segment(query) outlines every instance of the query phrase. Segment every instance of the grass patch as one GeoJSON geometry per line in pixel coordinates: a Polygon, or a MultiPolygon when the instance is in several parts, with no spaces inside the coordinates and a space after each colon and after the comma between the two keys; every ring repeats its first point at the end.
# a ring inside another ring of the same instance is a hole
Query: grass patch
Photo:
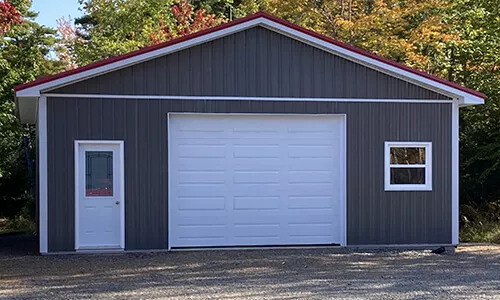
{"type": "Polygon", "coordinates": [[[36,230],[36,223],[31,220],[23,216],[18,216],[13,218],[7,219],[6,218],[0,219],[0,234],[23,233],[34,233],[36,230]]]}
{"type": "Polygon", "coordinates": [[[500,244],[500,202],[492,202],[479,207],[475,207],[467,205],[462,205],[460,209],[460,242],[472,242],[495,243],[500,244]]]}
{"type": "Polygon", "coordinates": [[[495,243],[500,244],[500,223],[493,222],[489,222],[484,224],[478,224],[466,225],[461,229],[460,236],[460,241],[465,242],[478,242],[495,243]]]}

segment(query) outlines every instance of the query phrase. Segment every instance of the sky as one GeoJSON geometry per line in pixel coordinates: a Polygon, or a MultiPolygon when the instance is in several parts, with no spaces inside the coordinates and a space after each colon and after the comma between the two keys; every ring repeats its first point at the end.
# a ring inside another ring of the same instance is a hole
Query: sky
{"type": "Polygon", "coordinates": [[[39,23],[48,27],[56,28],[57,24],[56,20],[64,16],[67,18],[69,14],[73,19],[81,15],[81,13],[78,9],[79,5],[77,0],[32,0],[32,10],[39,13],[39,14],[36,20],[39,23]]]}

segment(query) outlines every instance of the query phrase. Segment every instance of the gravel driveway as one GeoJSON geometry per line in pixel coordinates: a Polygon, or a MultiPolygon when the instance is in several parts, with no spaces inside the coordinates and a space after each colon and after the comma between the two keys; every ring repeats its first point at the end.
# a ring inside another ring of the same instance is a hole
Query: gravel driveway
{"type": "Polygon", "coordinates": [[[395,298],[435,298],[500,299],[500,246],[486,245],[468,245],[459,248],[456,254],[436,255],[423,251],[350,252],[346,250],[322,249],[180,252],[147,254],[37,256],[26,252],[25,248],[35,242],[14,237],[0,238],[0,298],[99,299],[156,299],[160,298],[179,299],[293,299],[358,298],[386,299],[395,298]]]}

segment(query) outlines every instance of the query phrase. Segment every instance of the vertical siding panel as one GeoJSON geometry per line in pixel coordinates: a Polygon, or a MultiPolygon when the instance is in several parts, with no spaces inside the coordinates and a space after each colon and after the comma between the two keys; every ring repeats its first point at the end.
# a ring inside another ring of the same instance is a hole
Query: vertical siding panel
{"type": "Polygon", "coordinates": [[[303,72],[299,73],[300,79],[300,97],[306,97],[306,95],[314,95],[313,88],[313,80],[312,82],[313,74],[313,58],[314,60],[313,48],[305,44],[301,44],[301,50],[300,57],[299,61],[301,61],[302,66],[301,68],[303,72]]]}
{"type": "Polygon", "coordinates": [[[137,152],[136,129],[136,113],[135,100],[123,100],[122,104],[124,107],[124,133],[125,147],[124,151],[126,156],[125,161],[125,191],[126,199],[125,210],[126,226],[125,230],[126,238],[126,249],[136,249],[139,244],[137,233],[139,232],[136,203],[138,198],[137,191],[140,187],[135,183],[130,184],[137,181],[137,152]]]}
{"type": "Polygon", "coordinates": [[[322,51],[320,51],[317,49],[313,49],[312,54],[312,66],[311,85],[312,91],[311,95],[314,97],[319,97],[322,93],[322,89],[323,83],[322,85],[324,74],[324,67],[322,55],[322,51]]]}
{"type": "Polygon", "coordinates": [[[299,42],[293,39],[291,42],[290,54],[291,53],[289,64],[290,66],[290,97],[301,97],[302,92],[301,88],[303,85],[302,79],[303,79],[302,75],[304,71],[304,65],[301,61],[303,56],[303,45],[305,44],[299,42]]]}
{"type": "Polygon", "coordinates": [[[269,42],[267,46],[266,51],[270,63],[267,66],[267,72],[269,76],[269,80],[267,82],[269,86],[268,88],[270,96],[275,97],[282,95],[280,92],[281,90],[281,77],[284,75],[280,72],[282,69],[282,62],[280,58],[282,52],[282,47],[281,40],[277,36],[273,35],[269,35],[269,42]]]}
{"type": "Polygon", "coordinates": [[[156,95],[158,93],[159,89],[156,84],[157,80],[157,67],[158,67],[154,60],[150,60],[142,64],[145,71],[144,73],[145,75],[142,80],[143,80],[143,85],[145,90],[150,91],[148,94],[156,95]]]}
{"type": "Polygon", "coordinates": [[[196,95],[194,96],[200,95],[200,91],[202,90],[203,84],[203,80],[201,72],[201,51],[200,47],[194,47],[189,49],[189,71],[190,77],[188,83],[183,83],[185,86],[184,90],[186,94],[196,95]]]}
{"type": "Polygon", "coordinates": [[[235,63],[235,72],[231,75],[234,75],[235,79],[235,84],[233,92],[234,94],[239,96],[247,94],[246,88],[247,82],[247,67],[246,63],[247,61],[246,54],[247,30],[240,35],[234,35],[234,49],[235,57],[234,55],[235,63]]]}
{"type": "Polygon", "coordinates": [[[205,44],[201,45],[201,81],[202,87],[199,92],[206,91],[206,95],[215,95],[214,90],[213,80],[212,73],[212,48],[214,44],[210,43],[211,44],[205,44]]]}
{"type": "Polygon", "coordinates": [[[257,32],[257,39],[256,62],[257,69],[256,74],[256,95],[264,93],[268,95],[272,95],[272,90],[270,86],[268,75],[268,66],[269,62],[268,57],[269,37],[263,28],[256,28],[257,32]]]}
{"type": "Polygon", "coordinates": [[[225,59],[221,59],[224,57],[224,40],[220,39],[208,44],[206,44],[205,48],[202,52],[203,69],[205,80],[205,86],[203,90],[210,91],[210,95],[219,95],[224,94],[224,79],[225,59]]]}
{"type": "Polygon", "coordinates": [[[150,173],[148,161],[151,159],[149,151],[150,151],[149,142],[149,105],[150,101],[143,102],[140,100],[136,100],[136,115],[137,119],[136,126],[136,141],[138,145],[137,152],[135,159],[137,171],[136,176],[137,185],[139,189],[138,194],[138,199],[136,199],[135,209],[139,219],[140,229],[136,234],[139,234],[139,238],[140,248],[147,248],[152,241],[149,239],[154,235],[153,231],[153,227],[156,222],[156,215],[153,211],[152,207],[152,201],[150,193],[149,173],[150,173]],[[146,147],[143,145],[149,145],[146,147]]]}
{"type": "Polygon", "coordinates": [[[280,66],[280,71],[278,75],[281,79],[279,89],[280,87],[280,94],[284,97],[290,97],[292,93],[291,92],[291,78],[290,78],[292,70],[296,63],[292,60],[291,55],[292,57],[292,51],[291,46],[292,40],[288,39],[284,36],[280,36],[279,41],[281,49],[280,56],[280,61],[279,68],[280,66]]]}
{"type": "Polygon", "coordinates": [[[258,89],[256,88],[257,78],[257,69],[256,67],[257,63],[256,59],[257,45],[257,29],[246,31],[245,47],[244,49],[245,53],[244,60],[245,67],[246,65],[245,79],[242,84],[246,88],[243,90],[245,95],[253,97],[258,95],[258,89]]]}
{"type": "Polygon", "coordinates": [[[166,74],[165,80],[163,83],[166,88],[166,95],[180,95],[181,93],[179,90],[179,83],[181,76],[181,70],[179,70],[179,53],[176,52],[162,58],[160,58],[168,69],[162,71],[166,74]]]}
{"type": "MultiPolygon", "coordinates": [[[[192,49],[188,49],[184,51],[178,52],[178,62],[177,60],[178,66],[178,75],[179,79],[177,87],[174,87],[174,90],[177,91],[178,95],[187,95],[200,94],[195,91],[190,91],[191,84],[190,79],[191,81],[191,58],[190,54],[192,49]]],[[[172,76],[176,76],[173,73],[172,76]]]]}
{"type": "Polygon", "coordinates": [[[67,213],[65,222],[68,224],[66,229],[65,236],[67,239],[65,242],[67,247],[72,250],[74,249],[75,241],[75,204],[75,178],[70,174],[75,174],[75,162],[76,158],[74,152],[75,133],[77,129],[78,122],[68,122],[69,118],[78,119],[75,113],[74,106],[75,99],[72,101],[66,101],[63,99],[59,99],[64,102],[65,124],[65,137],[62,142],[63,144],[60,150],[64,161],[67,165],[63,169],[67,173],[64,177],[64,195],[67,205],[67,213]],[[65,148],[71,151],[64,151],[65,148]]]}
{"type": "Polygon", "coordinates": [[[235,85],[236,78],[236,74],[239,70],[236,70],[236,64],[235,39],[233,34],[223,40],[223,56],[219,58],[222,61],[224,61],[222,70],[224,79],[223,84],[223,95],[233,96],[237,95],[235,85]]]}
{"type": "Polygon", "coordinates": [[[114,111],[114,104],[117,102],[110,99],[100,99],[101,105],[101,111],[106,112],[110,112],[106,114],[99,114],[101,127],[101,138],[104,140],[114,140],[114,127],[116,123],[114,111]]]}
{"type": "Polygon", "coordinates": [[[334,73],[335,68],[342,68],[338,64],[337,60],[332,56],[323,53],[323,63],[325,71],[323,79],[323,95],[335,95],[337,91],[343,91],[342,82],[341,78],[336,78],[334,73]]]}

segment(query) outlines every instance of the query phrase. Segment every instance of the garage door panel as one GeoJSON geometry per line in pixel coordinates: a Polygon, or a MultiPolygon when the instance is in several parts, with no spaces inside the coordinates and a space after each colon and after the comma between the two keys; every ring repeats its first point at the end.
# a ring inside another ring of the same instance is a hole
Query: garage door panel
{"type": "Polygon", "coordinates": [[[280,158],[281,150],[280,145],[235,145],[232,147],[233,157],[236,158],[280,158]]]}
{"type": "Polygon", "coordinates": [[[234,196],[233,201],[233,210],[252,210],[275,209],[280,209],[280,196],[253,196],[255,197],[247,196],[234,196]]]}
{"type": "Polygon", "coordinates": [[[266,225],[279,224],[285,224],[277,217],[281,214],[279,212],[271,210],[264,210],[257,214],[252,215],[244,212],[240,210],[235,211],[232,219],[233,221],[231,226],[240,226],[257,225],[268,224],[266,225]]]}
{"type": "Polygon", "coordinates": [[[179,226],[176,233],[178,238],[183,239],[204,239],[225,238],[227,237],[223,234],[225,225],[211,225],[206,224],[202,225],[179,226]]]}
{"type": "Polygon", "coordinates": [[[255,238],[275,238],[279,239],[281,234],[280,223],[276,224],[235,224],[232,231],[234,238],[242,238],[246,237],[255,238]]]}
{"type": "Polygon", "coordinates": [[[267,196],[278,196],[284,191],[284,187],[279,184],[234,184],[232,185],[234,192],[232,195],[234,197],[243,197],[248,196],[252,197],[267,196]]]}
{"type": "Polygon", "coordinates": [[[320,237],[320,236],[325,237],[330,237],[334,234],[333,229],[334,231],[334,225],[330,222],[325,223],[320,223],[314,224],[306,223],[288,224],[288,232],[290,236],[295,237],[305,236],[305,237],[309,236],[320,237]]]}
{"type": "Polygon", "coordinates": [[[234,158],[231,163],[232,169],[236,172],[245,172],[243,171],[252,172],[266,172],[281,171],[284,165],[284,162],[278,158],[234,158]]]}
{"type": "Polygon", "coordinates": [[[178,204],[177,209],[181,211],[214,210],[224,210],[226,207],[226,200],[224,196],[214,197],[210,197],[205,196],[201,197],[178,197],[178,204]]]}
{"type": "Polygon", "coordinates": [[[298,183],[312,183],[327,184],[331,184],[336,176],[332,171],[288,171],[286,175],[287,182],[291,184],[298,183]]]}
{"type": "Polygon", "coordinates": [[[335,205],[333,196],[329,195],[324,196],[289,196],[288,207],[290,209],[332,209],[335,205]]]}
{"type": "Polygon", "coordinates": [[[279,184],[282,176],[280,172],[276,170],[277,171],[234,171],[233,180],[233,184],[279,184]]]}
{"type": "Polygon", "coordinates": [[[315,159],[328,158],[334,158],[336,154],[332,146],[320,145],[314,145],[308,144],[310,145],[290,145],[287,147],[288,151],[288,158],[311,158],[315,159]]]}
{"type": "MultiPolygon", "coordinates": [[[[192,211],[187,213],[185,212],[179,212],[175,219],[177,227],[200,226],[226,226],[232,219],[228,217],[226,213],[219,211],[192,211]]],[[[177,233],[177,230],[172,231],[177,233]]]]}
{"type": "Polygon", "coordinates": [[[277,139],[281,139],[279,138],[283,135],[276,135],[278,136],[274,136],[267,138],[263,138],[262,136],[249,138],[250,137],[240,138],[236,139],[238,140],[234,140],[233,144],[235,147],[250,146],[260,145],[265,146],[279,146],[279,143],[277,143],[277,139]]]}
{"type": "Polygon", "coordinates": [[[178,171],[178,177],[172,179],[178,183],[183,184],[189,183],[193,184],[200,183],[198,184],[209,183],[220,183],[225,184],[226,176],[225,171],[204,171],[195,170],[191,171],[178,171]]]}
{"type": "Polygon", "coordinates": [[[334,159],[308,159],[303,158],[299,159],[293,159],[292,163],[286,164],[288,163],[282,163],[286,169],[286,170],[291,171],[307,171],[311,172],[320,171],[326,171],[339,172],[340,168],[336,164],[334,159]]]}
{"type": "MultiPolygon", "coordinates": [[[[180,158],[176,161],[175,165],[171,166],[170,170],[174,172],[186,172],[190,171],[197,172],[195,171],[216,172],[225,172],[226,170],[225,166],[226,164],[224,159],[213,159],[197,160],[197,161],[190,159],[180,158]]],[[[176,157],[173,154],[172,157],[176,157]]]]}
{"type": "MultiPolygon", "coordinates": [[[[209,144],[213,143],[217,143],[221,140],[227,139],[227,132],[223,130],[219,130],[213,129],[213,130],[201,128],[197,130],[190,130],[176,131],[182,135],[183,139],[178,142],[182,143],[187,140],[194,140],[194,139],[198,140],[201,144],[205,143],[209,144]]],[[[174,130],[172,127],[170,131],[174,130]]]]}
{"type": "Polygon", "coordinates": [[[303,196],[301,197],[310,196],[319,196],[323,197],[333,195],[335,194],[335,186],[332,184],[328,184],[317,184],[313,185],[303,184],[288,184],[283,188],[287,190],[288,197],[296,197],[303,196]]]}
{"type": "Polygon", "coordinates": [[[204,145],[177,145],[177,151],[173,154],[179,158],[226,158],[227,152],[225,145],[204,145]]]}
{"type": "Polygon", "coordinates": [[[169,142],[170,156],[170,231],[171,247],[313,244],[328,244],[340,242],[341,161],[341,155],[344,145],[340,138],[342,134],[342,118],[335,116],[318,117],[314,116],[230,115],[171,115],[170,120],[170,138],[169,142]]]}

